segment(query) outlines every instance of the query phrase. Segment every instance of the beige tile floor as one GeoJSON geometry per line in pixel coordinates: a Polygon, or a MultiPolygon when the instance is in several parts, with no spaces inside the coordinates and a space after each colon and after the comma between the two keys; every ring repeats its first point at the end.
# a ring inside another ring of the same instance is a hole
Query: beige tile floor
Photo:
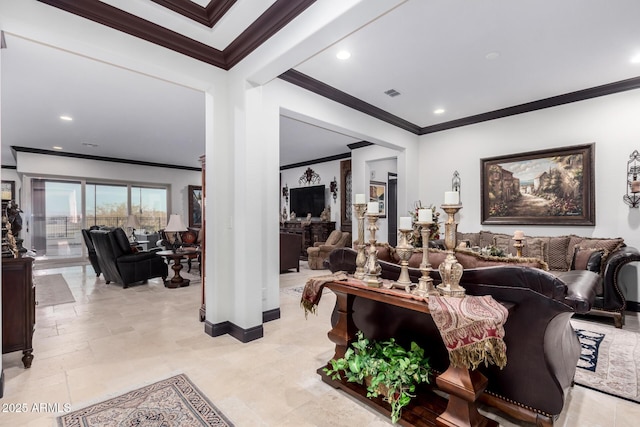
{"type": "MultiPolygon", "coordinates": [[[[299,294],[286,289],[303,285],[307,277],[326,273],[309,270],[304,262],[300,273],[290,272],[280,276],[281,298],[281,318],[264,325],[264,338],[244,344],[228,336],[213,338],[203,333],[203,324],[198,321],[200,285],[194,284],[188,288],[166,289],[159,278],[128,289],[96,279],[90,266],[83,266],[38,270],[36,274],[63,273],[77,301],[73,303],[36,309],[37,322],[34,337],[34,359],[32,369],[22,369],[20,352],[4,355],[5,394],[0,404],[25,403],[29,409],[35,404],[69,404],[76,409],[178,373],[186,373],[192,380],[236,426],[380,426],[391,425],[387,419],[320,381],[315,371],[333,355],[333,346],[326,336],[329,326],[329,317],[336,297],[330,292],[325,293],[316,316],[311,314],[306,321],[299,305],[299,294]]],[[[556,424],[560,426],[636,426],[640,417],[640,405],[576,386],[571,392],[564,412],[556,424]]],[[[26,413],[0,413],[0,426],[55,426],[55,413],[30,411],[26,413]]],[[[637,316],[630,314],[626,329],[640,330],[637,316]]],[[[519,425],[491,413],[503,426],[519,425]]]]}

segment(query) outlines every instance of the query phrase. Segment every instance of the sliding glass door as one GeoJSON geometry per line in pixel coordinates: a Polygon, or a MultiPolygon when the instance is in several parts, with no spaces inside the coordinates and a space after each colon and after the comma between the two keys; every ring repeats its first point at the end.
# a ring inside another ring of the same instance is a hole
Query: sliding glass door
{"type": "Polygon", "coordinates": [[[81,230],[82,226],[82,206],[81,195],[82,183],[77,181],[65,181],[41,179],[32,179],[32,246],[36,249],[38,257],[78,257],[83,255],[81,230]]]}
{"type": "Polygon", "coordinates": [[[80,258],[86,256],[86,250],[81,233],[81,228],[100,227],[120,227],[125,228],[129,214],[135,215],[141,225],[141,229],[136,231],[152,233],[164,227],[167,222],[168,188],[126,184],[92,182],[52,179],[32,178],[31,182],[32,198],[31,247],[36,249],[37,258],[41,260],[68,258],[80,258]]]}

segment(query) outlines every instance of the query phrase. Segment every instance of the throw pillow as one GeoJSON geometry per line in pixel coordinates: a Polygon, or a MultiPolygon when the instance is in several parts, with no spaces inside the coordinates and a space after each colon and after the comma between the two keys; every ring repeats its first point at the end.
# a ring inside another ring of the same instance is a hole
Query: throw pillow
{"type": "Polygon", "coordinates": [[[465,269],[470,268],[474,268],[490,266],[498,266],[502,265],[519,266],[536,268],[548,271],[548,265],[542,259],[526,257],[516,257],[512,256],[508,257],[499,257],[487,255],[483,255],[472,251],[461,249],[456,249],[455,254],[458,261],[465,269]]]}
{"type": "MultiPolygon", "coordinates": [[[[571,239],[569,243],[569,253],[571,254],[570,259],[572,258],[576,247],[598,249],[605,249],[606,251],[602,258],[602,265],[604,265],[608,256],[624,245],[624,240],[621,238],[604,239],[594,238],[582,238],[578,245],[570,246],[575,239],[571,239]]],[[[569,265],[571,265],[571,261],[569,261],[569,265]]]]}
{"type": "MultiPolygon", "coordinates": [[[[544,239],[539,238],[527,237],[525,235],[524,246],[522,249],[522,256],[529,258],[537,258],[543,261],[547,262],[546,251],[546,243],[544,239]]],[[[514,245],[516,243],[512,236],[504,235],[495,235],[494,240],[494,245],[505,252],[515,256],[517,251],[514,245]]]]}
{"type": "Polygon", "coordinates": [[[584,248],[584,247],[576,246],[574,252],[570,270],[588,270],[600,274],[602,270],[603,260],[607,258],[608,253],[607,249],[584,248]]]}

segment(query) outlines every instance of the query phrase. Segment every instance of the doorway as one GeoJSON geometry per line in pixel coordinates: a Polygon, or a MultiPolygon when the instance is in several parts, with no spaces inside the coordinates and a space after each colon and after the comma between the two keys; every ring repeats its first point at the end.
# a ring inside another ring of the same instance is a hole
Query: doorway
{"type": "Polygon", "coordinates": [[[397,223],[398,219],[397,206],[397,173],[388,172],[388,180],[387,178],[388,186],[387,192],[388,194],[387,205],[388,213],[387,211],[388,229],[388,241],[391,246],[395,247],[397,244],[397,223]]]}

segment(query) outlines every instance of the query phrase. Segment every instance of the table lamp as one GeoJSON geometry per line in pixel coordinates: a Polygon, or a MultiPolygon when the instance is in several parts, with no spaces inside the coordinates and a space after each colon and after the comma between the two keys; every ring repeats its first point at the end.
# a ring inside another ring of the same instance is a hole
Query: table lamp
{"type": "Polygon", "coordinates": [[[175,252],[179,246],[180,243],[178,237],[178,233],[181,232],[186,231],[187,229],[182,220],[181,215],[177,214],[171,214],[169,221],[165,229],[165,233],[170,232],[175,233],[174,241],[172,243],[172,250],[175,252]]]}
{"type": "Polygon", "coordinates": [[[136,216],[132,214],[131,213],[128,217],[127,222],[125,226],[126,227],[131,230],[130,241],[134,243],[138,242],[135,236],[135,230],[140,228],[140,224],[136,216]]]}

